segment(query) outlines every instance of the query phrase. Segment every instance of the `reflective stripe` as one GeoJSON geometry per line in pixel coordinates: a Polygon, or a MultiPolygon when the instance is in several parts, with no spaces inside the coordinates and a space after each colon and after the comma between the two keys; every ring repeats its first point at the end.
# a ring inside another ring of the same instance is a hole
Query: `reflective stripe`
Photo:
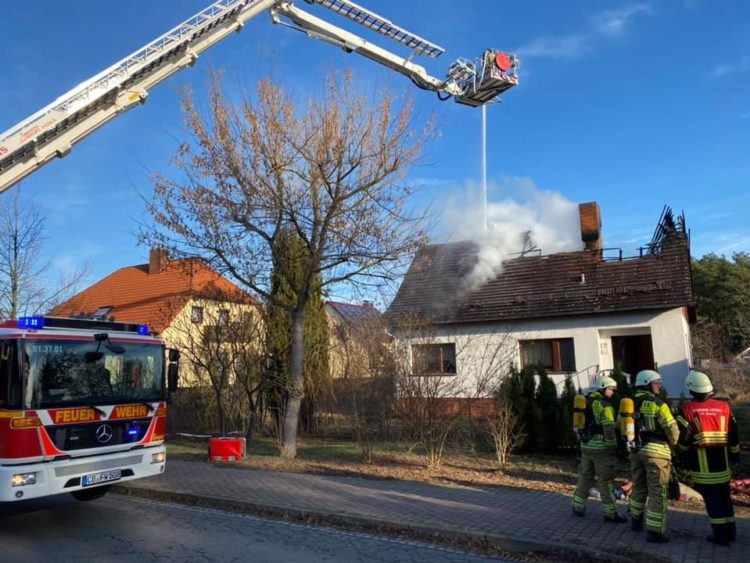
{"type": "Polygon", "coordinates": [[[714,431],[712,432],[707,431],[696,434],[694,437],[694,441],[695,445],[703,446],[704,445],[726,445],[728,442],[728,434],[724,431],[714,431]]]}
{"type": "Polygon", "coordinates": [[[688,473],[691,480],[694,484],[721,484],[729,482],[731,478],[731,472],[729,470],[721,472],[707,473],[689,471],[688,473]]]}
{"type": "Polygon", "coordinates": [[[646,522],[647,528],[653,531],[656,531],[663,534],[666,530],[666,508],[663,513],[659,513],[647,510],[646,513],[646,522]]]}
{"type": "Polygon", "coordinates": [[[724,524],[729,523],[727,518],[710,518],[710,523],[713,524],[724,524]]]}
{"type": "Polygon", "coordinates": [[[631,497],[629,504],[629,512],[632,517],[637,519],[641,517],[644,511],[645,507],[645,502],[639,502],[635,500],[631,497]]]}
{"type": "Polygon", "coordinates": [[[697,455],[699,466],[699,471],[701,474],[705,474],[709,473],[708,466],[707,457],[706,453],[704,449],[697,450],[697,455]]]}
{"type": "Polygon", "coordinates": [[[671,451],[668,445],[664,443],[655,442],[651,442],[642,446],[641,451],[648,453],[650,456],[668,460],[671,459],[671,451]]]}

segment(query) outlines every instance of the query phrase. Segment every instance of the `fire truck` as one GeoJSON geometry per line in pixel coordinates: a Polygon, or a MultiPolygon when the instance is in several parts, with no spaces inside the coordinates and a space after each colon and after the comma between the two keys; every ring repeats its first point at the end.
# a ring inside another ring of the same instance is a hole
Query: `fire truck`
{"type": "Polygon", "coordinates": [[[92,500],[105,494],[112,483],[157,475],[165,471],[166,404],[170,392],[177,388],[179,352],[165,349],[164,341],[150,333],[147,326],[98,320],[38,316],[9,321],[0,326],[0,503],[70,492],[78,500],[92,500]]]}
{"type": "MultiPolygon", "coordinates": [[[[137,325],[94,320],[28,317],[0,327],[0,503],[69,492],[82,501],[102,496],[113,482],[161,474],[165,468],[164,436],[168,393],[177,388],[178,352],[165,350],[164,342],[137,325]]],[[[445,49],[348,0],[304,0],[313,9],[338,16],[350,26],[361,26],[371,33],[399,44],[410,52],[404,57],[284,0],[218,0],[171,30],[67,92],[0,135],[0,194],[53,160],[69,154],[73,146],[111,120],[146,101],[150,89],[195,62],[202,52],[244,27],[248,21],[265,12],[272,22],[360,55],[405,76],[419,88],[436,93],[441,100],[451,99],[473,108],[496,102],[501,94],[518,84],[518,59],[513,55],[487,48],[477,59],[459,58],[449,65],[444,77],[436,78],[414,60],[420,56],[435,60],[445,49]]]]}

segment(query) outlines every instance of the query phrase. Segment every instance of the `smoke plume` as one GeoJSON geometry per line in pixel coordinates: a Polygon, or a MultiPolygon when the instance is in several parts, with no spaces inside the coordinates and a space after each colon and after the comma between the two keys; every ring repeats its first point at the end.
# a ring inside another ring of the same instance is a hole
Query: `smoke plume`
{"type": "Polygon", "coordinates": [[[531,179],[523,177],[503,178],[499,184],[493,182],[488,185],[487,228],[485,232],[484,225],[481,186],[475,183],[469,183],[460,190],[458,196],[449,198],[443,215],[445,228],[449,241],[471,240],[479,245],[478,261],[471,273],[465,278],[465,289],[474,289],[501,273],[504,261],[525,251],[539,251],[543,254],[580,250],[582,246],[577,205],[559,193],[538,188],[531,179]]]}

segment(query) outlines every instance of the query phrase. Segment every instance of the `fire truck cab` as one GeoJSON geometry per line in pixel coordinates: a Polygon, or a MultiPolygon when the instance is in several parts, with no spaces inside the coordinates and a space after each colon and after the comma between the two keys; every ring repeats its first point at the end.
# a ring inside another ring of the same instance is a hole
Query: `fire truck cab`
{"type": "Polygon", "coordinates": [[[162,339],[150,334],[146,326],[106,321],[47,317],[27,317],[0,325],[0,502],[16,501],[68,492],[81,501],[103,496],[111,483],[156,475],[164,472],[166,455],[164,440],[166,428],[166,404],[170,391],[176,389],[179,354],[175,349],[168,352],[162,339]]]}

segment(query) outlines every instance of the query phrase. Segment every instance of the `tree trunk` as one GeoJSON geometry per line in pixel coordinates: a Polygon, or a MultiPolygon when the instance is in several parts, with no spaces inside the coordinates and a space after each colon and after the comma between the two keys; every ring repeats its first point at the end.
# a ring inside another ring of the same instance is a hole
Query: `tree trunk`
{"type": "Polygon", "coordinates": [[[291,459],[295,458],[297,451],[297,429],[301,402],[304,395],[303,352],[304,308],[304,303],[299,303],[296,310],[292,313],[290,379],[284,419],[282,447],[280,454],[282,458],[291,459]]]}
{"type": "Polygon", "coordinates": [[[227,434],[226,417],[222,400],[221,393],[221,389],[214,386],[215,393],[217,402],[217,412],[219,420],[219,429],[221,437],[226,437],[227,434]]]}
{"type": "Polygon", "coordinates": [[[254,431],[257,426],[258,422],[258,405],[253,399],[253,394],[251,390],[246,390],[247,397],[248,401],[249,413],[249,418],[245,437],[247,446],[249,446],[254,431]]]}

